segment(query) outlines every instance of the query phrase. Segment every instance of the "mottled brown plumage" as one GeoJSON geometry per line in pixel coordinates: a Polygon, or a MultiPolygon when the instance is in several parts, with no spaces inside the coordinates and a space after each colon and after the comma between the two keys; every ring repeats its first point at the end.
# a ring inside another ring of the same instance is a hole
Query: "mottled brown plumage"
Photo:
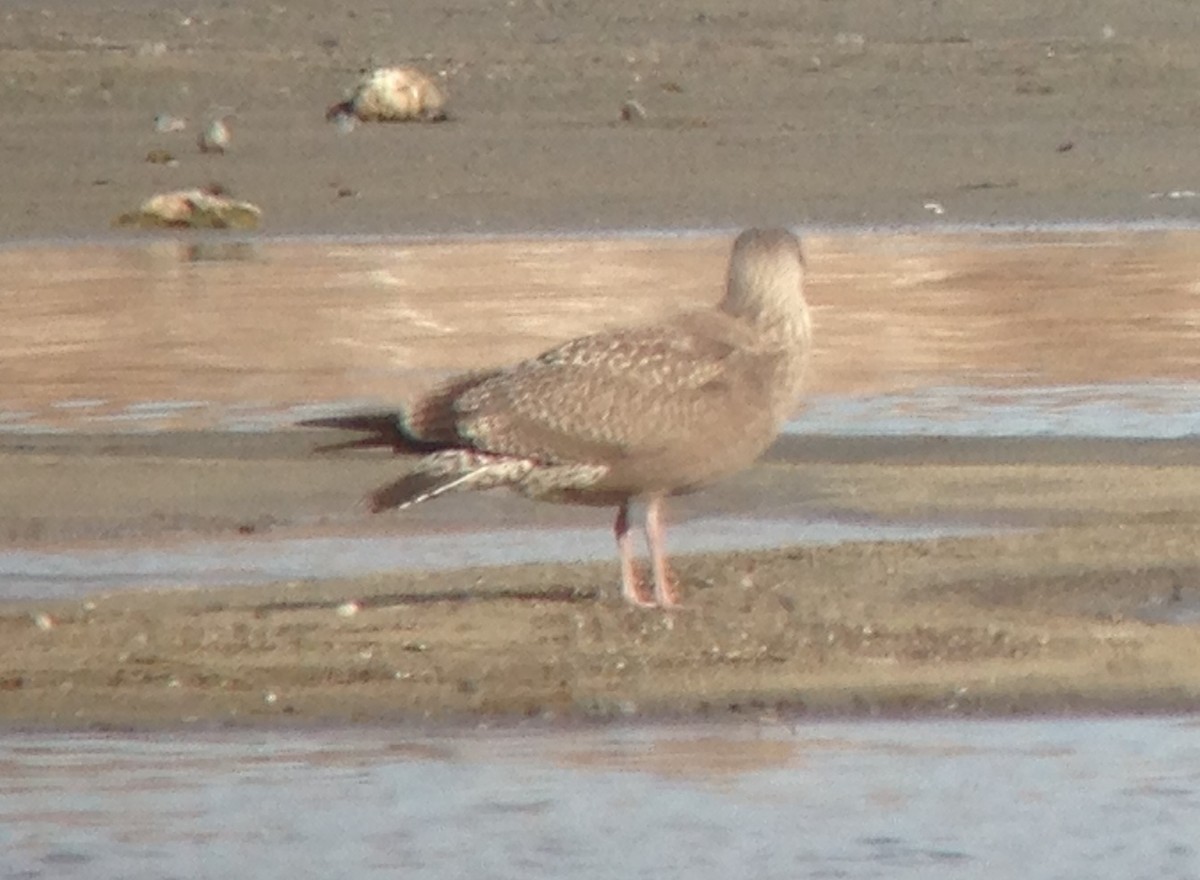
{"type": "Polygon", "coordinates": [[[371,494],[372,509],[403,508],[450,491],[506,486],[538,500],[619,507],[615,528],[621,558],[623,595],[634,604],[670,607],[679,602],[667,570],[661,509],[666,496],[693,491],[746,467],[772,442],[791,410],[802,381],[810,343],[810,320],[803,294],[803,267],[799,241],[786,230],[747,230],[735,240],[724,299],[714,308],[681,314],[661,323],[615,330],[575,339],[506,369],[455,377],[401,413],[370,414],[314,420],[304,424],[368,431],[371,436],[326,448],[377,446],[424,454],[410,473],[371,494]],[[647,501],[646,530],[653,571],[653,596],[648,595],[635,569],[628,524],[629,504],[637,498],[647,501]]]}

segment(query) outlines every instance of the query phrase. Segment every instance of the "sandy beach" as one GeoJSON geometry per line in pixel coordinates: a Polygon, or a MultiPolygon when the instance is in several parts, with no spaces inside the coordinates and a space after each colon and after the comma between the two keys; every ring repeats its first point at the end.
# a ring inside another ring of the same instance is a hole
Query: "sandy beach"
{"type": "MultiPolygon", "coordinates": [[[[111,237],[110,220],[156,191],[217,181],[264,209],[264,234],[446,235],[793,226],[1183,222],[1197,218],[1200,159],[1193,147],[1200,27],[1184,1],[1136,8],[1112,0],[1069,15],[1035,2],[897,5],[881,2],[721,5],[518,3],[493,7],[255,6],[48,2],[4,12],[0,48],[1,242],[8,251],[38,240],[111,237]],[[366,125],[346,135],[323,119],[364,65],[417,62],[446,85],[451,119],[440,124],[366,125]],[[235,137],[226,155],[201,154],[194,143],[199,119],[228,108],[235,137]],[[189,117],[184,133],[156,133],[155,113],[189,117]],[[635,98],[647,118],[622,122],[621,105],[635,98]],[[150,150],[169,150],[176,165],[145,162],[150,150]]],[[[1186,711],[1200,706],[1196,541],[1200,536],[1200,445],[1193,440],[979,439],[820,436],[783,439],[754,470],[713,490],[707,504],[745,513],[797,496],[852,516],[977,524],[979,535],[679,557],[685,609],[666,616],[619,605],[616,561],[415,572],[242,587],[102,593],[82,599],[0,603],[0,727],[126,728],[376,720],[607,719],[631,716],[1186,711]]],[[[361,494],[404,464],[366,453],[316,456],[313,431],[0,434],[0,551],[389,528],[360,514],[361,494]]],[[[486,499],[470,515],[504,519],[521,502],[486,499]]],[[[1172,376],[1194,379],[1190,361],[1172,376]]]]}

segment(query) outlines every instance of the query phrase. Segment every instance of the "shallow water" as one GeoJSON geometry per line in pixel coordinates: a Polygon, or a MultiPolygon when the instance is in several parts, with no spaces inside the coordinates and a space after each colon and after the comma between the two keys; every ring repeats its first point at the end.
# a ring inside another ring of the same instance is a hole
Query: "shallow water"
{"type": "Polygon", "coordinates": [[[543,727],[509,731],[441,732],[425,735],[393,730],[356,730],[148,735],[6,735],[0,740],[0,878],[254,877],[259,878],[395,877],[600,878],[658,877],[853,878],[1075,877],[1188,878],[1200,873],[1200,721],[1186,718],[1135,718],[1120,720],[939,721],[670,726],[559,731],[543,727]]]}
{"type": "Polygon", "coordinates": [[[791,433],[899,436],[1017,437],[1048,436],[1122,438],[1182,438],[1200,434],[1200,382],[1170,381],[1144,381],[1140,382],[1027,387],[987,387],[948,385],[856,397],[833,395],[819,396],[809,401],[802,415],[788,426],[791,433]]]}
{"type": "MultiPolygon", "coordinates": [[[[400,570],[444,570],[471,566],[612,559],[614,552],[612,536],[607,529],[518,528],[471,530],[469,540],[462,534],[423,534],[410,532],[400,536],[335,536],[175,542],[165,546],[46,550],[10,550],[0,554],[0,600],[28,598],[67,599],[122,587],[214,586],[350,577],[400,570]]],[[[730,517],[692,520],[672,536],[672,551],[680,553],[776,547],[792,544],[830,544],[856,540],[897,540],[977,534],[988,529],[962,524],[860,522],[831,519],[758,519],[730,517]]]]}
{"type": "MultiPolygon", "coordinates": [[[[527,356],[561,339],[714,301],[720,295],[728,238],[684,237],[427,241],[256,240],[238,243],[161,239],[126,245],[0,249],[0,348],[6,377],[0,389],[0,426],[5,430],[150,430],[203,427],[250,431],[286,426],[303,417],[402,400],[447,372],[488,366],[527,356]]],[[[1200,231],[1108,230],[810,235],[805,237],[817,343],[810,391],[815,403],[795,424],[796,430],[908,433],[1181,435],[1200,425],[1200,306],[1200,231]]]]}

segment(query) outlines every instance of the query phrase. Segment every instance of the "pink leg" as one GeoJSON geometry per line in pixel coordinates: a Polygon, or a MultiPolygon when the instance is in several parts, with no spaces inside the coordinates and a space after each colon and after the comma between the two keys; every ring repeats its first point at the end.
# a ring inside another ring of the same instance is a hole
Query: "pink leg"
{"type": "Polygon", "coordinates": [[[679,595],[672,581],[665,550],[665,527],[663,521],[663,511],[666,501],[660,496],[652,496],[647,504],[646,517],[646,533],[654,580],[654,599],[660,608],[671,608],[680,606],[679,595]]]}
{"type": "Polygon", "coordinates": [[[620,560],[623,598],[631,604],[643,607],[654,607],[655,604],[646,593],[641,579],[636,571],[632,538],[629,528],[629,502],[625,501],[619,507],[614,526],[620,560]]]}

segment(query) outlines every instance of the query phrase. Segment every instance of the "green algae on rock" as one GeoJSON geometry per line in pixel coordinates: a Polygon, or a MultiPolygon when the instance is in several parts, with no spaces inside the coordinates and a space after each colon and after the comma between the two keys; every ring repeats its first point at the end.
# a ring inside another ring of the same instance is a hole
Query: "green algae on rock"
{"type": "Polygon", "coordinates": [[[156,194],[145,201],[137,210],[119,215],[112,221],[115,227],[146,229],[222,229],[253,230],[260,226],[262,210],[252,203],[232,198],[218,185],[208,187],[179,190],[156,194]]]}

